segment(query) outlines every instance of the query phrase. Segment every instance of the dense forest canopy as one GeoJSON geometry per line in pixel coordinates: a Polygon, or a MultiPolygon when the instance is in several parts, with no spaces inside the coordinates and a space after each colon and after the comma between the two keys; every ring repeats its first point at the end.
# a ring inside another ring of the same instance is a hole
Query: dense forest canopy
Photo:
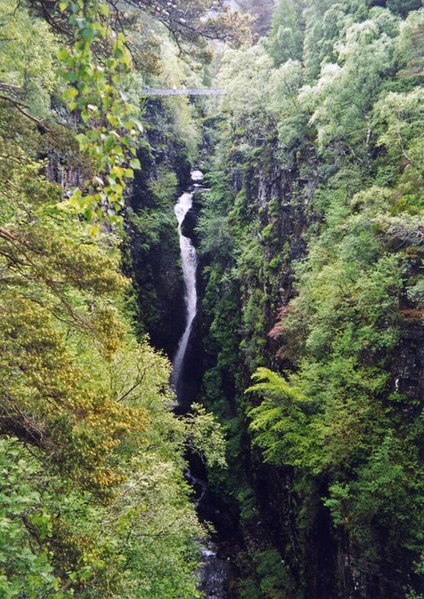
{"type": "Polygon", "coordinates": [[[423,176],[423,95],[424,13],[421,0],[239,0],[237,12],[225,0],[59,0],[0,0],[0,350],[0,597],[25,599],[109,597],[143,599],[200,598],[201,545],[212,518],[232,563],[227,599],[315,599],[399,597],[417,599],[423,595],[422,405],[424,392],[423,176]],[[174,204],[179,192],[190,184],[190,170],[200,163],[206,177],[201,191],[194,193],[194,208],[185,227],[197,247],[199,304],[191,344],[191,393],[197,403],[180,416],[170,384],[171,359],[183,329],[183,295],[174,204]],[[143,98],[143,87],[206,87],[224,87],[224,97],[197,101],[187,97],[143,98]],[[194,454],[208,474],[207,506],[196,511],[186,469],[194,454]]]}

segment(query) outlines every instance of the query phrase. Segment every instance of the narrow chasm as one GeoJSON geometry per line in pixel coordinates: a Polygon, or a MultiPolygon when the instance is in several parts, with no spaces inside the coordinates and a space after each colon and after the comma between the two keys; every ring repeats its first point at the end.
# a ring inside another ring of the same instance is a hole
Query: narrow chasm
{"type": "MultiPolygon", "coordinates": [[[[200,208],[202,195],[205,190],[202,184],[204,176],[200,170],[191,170],[191,182],[179,197],[174,207],[174,212],[177,220],[180,249],[180,257],[184,286],[184,301],[185,311],[184,328],[172,361],[171,386],[175,389],[176,403],[174,410],[177,414],[184,414],[188,412],[192,403],[198,398],[203,370],[202,347],[199,333],[201,329],[199,304],[201,300],[198,290],[198,262],[195,241],[195,228],[200,208]]],[[[195,452],[187,451],[188,468],[184,475],[193,488],[193,499],[201,521],[212,523],[215,527],[215,532],[207,539],[202,540],[199,590],[204,593],[205,598],[216,599],[227,599],[229,595],[229,588],[232,575],[231,558],[229,553],[227,540],[223,538],[219,531],[220,525],[219,512],[208,489],[208,476],[206,466],[195,452]]]]}

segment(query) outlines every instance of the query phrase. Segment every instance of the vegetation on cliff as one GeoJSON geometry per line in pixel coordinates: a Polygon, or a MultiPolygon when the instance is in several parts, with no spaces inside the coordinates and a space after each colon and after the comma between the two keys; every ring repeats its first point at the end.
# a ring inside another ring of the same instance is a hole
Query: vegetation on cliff
{"type": "Polygon", "coordinates": [[[203,397],[222,419],[230,437],[230,475],[219,475],[214,483],[239,505],[241,526],[251,559],[251,582],[241,582],[242,597],[344,597],[356,592],[361,597],[405,596],[419,590],[420,554],[423,539],[422,470],[420,462],[423,359],[422,228],[423,220],[422,63],[424,14],[419,3],[377,3],[354,0],[345,3],[281,0],[276,8],[269,36],[250,47],[225,53],[218,78],[228,92],[214,116],[216,151],[208,166],[207,182],[210,186],[198,227],[205,264],[205,348],[208,354],[203,397]],[[273,570],[263,566],[260,556],[277,548],[284,562],[273,570]]]}

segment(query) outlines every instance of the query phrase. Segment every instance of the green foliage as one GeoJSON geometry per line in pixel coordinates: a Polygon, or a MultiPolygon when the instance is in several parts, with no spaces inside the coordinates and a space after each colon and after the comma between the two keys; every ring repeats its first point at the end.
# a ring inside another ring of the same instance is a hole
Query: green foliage
{"type": "Polygon", "coordinates": [[[107,20],[109,13],[108,4],[103,2],[91,2],[89,8],[80,1],[63,0],[59,4],[60,11],[69,13],[69,24],[73,32],[74,40],[72,48],[62,47],[58,52],[59,74],[66,84],[63,96],[71,111],[77,111],[85,126],[77,136],[80,151],[84,153],[90,161],[93,170],[91,179],[85,182],[85,190],[75,189],[69,201],[71,206],[77,206],[89,221],[96,217],[101,220],[106,210],[111,225],[121,221],[116,215],[124,206],[123,194],[127,180],[133,178],[133,169],[141,168],[138,159],[133,157],[136,153],[135,144],[136,137],[143,130],[141,124],[134,116],[134,111],[125,99],[124,94],[117,89],[122,83],[122,74],[128,72],[131,65],[131,57],[125,43],[125,36],[121,33],[112,35],[112,29],[107,20]],[[94,43],[110,43],[110,48],[104,65],[98,63],[93,48],[94,43]]]}
{"type": "Polygon", "coordinates": [[[274,60],[277,65],[284,63],[290,59],[299,61],[302,57],[303,38],[301,28],[302,24],[301,22],[303,11],[302,3],[294,2],[291,0],[280,0],[280,1],[273,15],[271,30],[269,36],[269,51],[274,60]]]}
{"type": "Polygon", "coordinates": [[[190,412],[185,418],[185,433],[187,446],[193,451],[198,453],[208,466],[213,466],[226,467],[225,451],[226,447],[221,430],[221,425],[214,418],[212,414],[207,412],[205,408],[199,404],[192,404],[190,412]]]}
{"type": "Polygon", "coordinates": [[[417,10],[421,8],[422,4],[417,0],[408,0],[404,1],[396,0],[387,0],[387,6],[392,12],[397,13],[405,17],[411,11],[417,10]]]}
{"type": "Polygon", "coordinates": [[[243,581],[242,587],[240,591],[240,598],[243,599],[278,599],[284,599],[295,596],[295,586],[287,567],[281,557],[277,550],[269,549],[268,550],[254,553],[254,576],[243,581]]]}
{"type": "Polygon", "coordinates": [[[341,3],[334,3],[329,0],[317,0],[309,3],[308,8],[305,12],[305,32],[304,51],[305,77],[310,82],[314,81],[319,75],[323,64],[335,62],[337,43],[343,40],[346,29],[353,22],[359,23],[366,18],[367,12],[364,0],[351,0],[341,3]]]}
{"type": "Polygon", "coordinates": [[[2,60],[1,75],[3,101],[5,97],[3,92],[25,90],[26,101],[31,113],[37,117],[42,118],[48,114],[49,94],[53,91],[54,73],[54,58],[55,38],[46,23],[40,22],[36,26],[27,11],[21,10],[15,12],[9,3],[1,1],[0,6],[0,12],[2,19],[0,27],[2,40],[1,45],[2,60]],[[28,47],[32,47],[32,52],[28,54],[28,47]]]}
{"type": "Polygon", "coordinates": [[[28,592],[27,597],[47,596],[54,597],[65,597],[70,595],[56,592],[60,587],[60,581],[54,574],[54,570],[49,560],[47,548],[36,550],[34,546],[37,542],[41,545],[52,536],[52,516],[42,507],[40,494],[31,483],[33,479],[40,471],[40,466],[30,454],[25,452],[11,439],[1,439],[0,465],[2,470],[0,513],[0,588],[2,596],[6,599],[22,596],[22,591],[28,592]]]}
{"type": "Polygon", "coordinates": [[[423,20],[424,18],[424,11],[421,9],[410,14],[406,20],[401,23],[400,34],[397,49],[400,63],[402,68],[400,72],[401,77],[413,84],[420,81],[420,73],[423,60],[424,28],[423,20]]]}
{"type": "MultiPolygon", "coordinates": [[[[169,386],[170,364],[143,339],[134,340],[123,305],[129,281],[120,273],[120,237],[110,228],[123,204],[124,185],[139,163],[132,157],[138,126],[133,117],[136,113],[122,95],[131,84],[129,55],[123,34],[114,35],[106,3],[61,2],[44,7],[44,18],[37,17],[38,3],[21,3],[12,9],[2,3],[1,46],[5,49],[0,82],[0,262],[1,279],[0,304],[2,313],[0,373],[0,596],[13,598],[119,597],[145,599],[197,598],[196,574],[199,552],[195,540],[204,534],[190,500],[190,489],[183,477],[185,447],[194,441],[207,459],[224,464],[223,443],[218,424],[202,409],[189,427],[170,411],[174,398],[169,386]],[[60,84],[52,75],[55,65],[63,77],[60,84]],[[62,199],[76,184],[78,189],[67,202],[62,199]],[[72,114],[60,102],[63,95],[72,114]],[[7,37],[13,35],[15,54],[7,37]],[[105,223],[104,212],[109,210],[109,223],[105,223]],[[94,227],[85,226],[90,218],[94,227]]],[[[176,190],[176,176],[164,168],[159,179],[151,182],[151,194],[164,206],[176,190]]],[[[143,226],[150,244],[156,243],[163,226],[146,218],[143,226]]],[[[140,101],[138,88],[130,90],[130,97],[140,101]]]]}
{"type": "MultiPolygon", "coordinates": [[[[408,586],[423,536],[419,455],[422,424],[419,418],[419,389],[411,357],[422,332],[422,173],[422,11],[417,3],[314,0],[304,3],[281,2],[276,8],[270,39],[250,48],[225,53],[218,78],[228,91],[221,104],[226,120],[216,119],[219,139],[214,158],[208,163],[210,185],[199,227],[204,254],[206,346],[212,358],[204,382],[206,396],[222,417],[228,419],[231,449],[228,473],[237,472],[240,523],[248,536],[257,507],[255,493],[234,464],[244,461],[251,480],[289,480],[278,510],[276,497],[266,497],[279,516],[279,547],[284,544],[289,570],[296,580],[287,595],[294,598],[305,580],[315,578],[314,566],[305,562],[317,528],[332,515],[332,539],[339,553],[354,556],[355,575],[367,585],[367,576],[386,577],[408,586]],[[240,438],[231,429],[235,413],[243,430],[240,438]],[[237,337],[236,362],[228,354],[233,337],[237,337]],[[271,326],[279,301],[282,305],[277,324],[271,326]],[[242,396],[252,372],[255,384],[242,396]]],[[[266,596],[254,576],[242,588],[246,597],[266,596]]],[[[341,595],[353,592],[343,576],[354,575],[348,563],[338,581],[341,595]]],[[[258,498],[264,502],[263,489],[257,489],[258,498]]],[[[249,551],[252,572],[255,551],[249,551]]]]}
{"type": "Polygon", "coordinates": [[[265,368],[260,368],[254,373],[253,378],[258,383],[247,389],[247,392],[262,395],[264,399],[259,406],[250,409],[248,414],[252,420],[250,428],[254,434],[254,443],[264,450],[265,461],[282,465],[287,464],[299,467],[313,466],[315,458],[309,456],[313,442],[313,433],[308,432],[308,419],[305,413],[308,409],[308,402],[298,387],[289,385],[285,380],[275,373],[265,368]]]}
{"type": "Polygon", "coordinates": [[[390,551],[400,543],[409,549],[419,550],[422,534],[422,489],[419,479],[419,466],[415,457],[410,455],[410,447],[396,439],[390,430],[385,436],[380,446],[375,448],[367,464],[359,468],[355,480],[345,483],[336,483],[330,487],[329,498],[324,501],[325,505],[330,508],[335,524],[346,526],[351,530],[354,537],[359,539],[365,555],[376,560],[380,551],[384,551],[389,559],[390,551]]]}
{"type": "Polygon", "coordinates": [[[364,164],[368,159],[370,136],[370,112],[384,78],[389,73],[395,44],[394,37],[397,31],[397,20],[384,10],[361,23],[357,23],[348,28],[345,34],[345,41],[340,41],[335,45],[339,61],[324,65],[319,79],[314,87],[305,89],[302,96],[313,112],[311,122],[317,127],[318,141],[321,147],[325,145],[344,144],[354,158],[364,164]]]}
{"type": "Polygon", "coordinates": [[[389,93],[376,107],[378,116],[384,124],[384,131],[379,139],[379,143],[387,148],[388,154],[393,161],[399,162],[406,159],[407,163],[404,168],[410,167],[421,178],[424,172],[423,155],[423,141],[419,133],[423,126],[422,102],[424,94],[424,88],[418,88],[408,93],[389,93]]]}

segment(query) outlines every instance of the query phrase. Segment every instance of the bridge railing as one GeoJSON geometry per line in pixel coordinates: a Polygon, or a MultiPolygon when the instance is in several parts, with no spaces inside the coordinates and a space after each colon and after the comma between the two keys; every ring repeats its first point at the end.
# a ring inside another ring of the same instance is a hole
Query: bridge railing
{"type": "Polygon", "coordinates": [[[142,91],[142,95],[147,96],[218,96],[226,94],[224,88],[206,88],[202,89],[184,88],[171,88],[167,89],[151,88],[144,88],[142,91]]]}

